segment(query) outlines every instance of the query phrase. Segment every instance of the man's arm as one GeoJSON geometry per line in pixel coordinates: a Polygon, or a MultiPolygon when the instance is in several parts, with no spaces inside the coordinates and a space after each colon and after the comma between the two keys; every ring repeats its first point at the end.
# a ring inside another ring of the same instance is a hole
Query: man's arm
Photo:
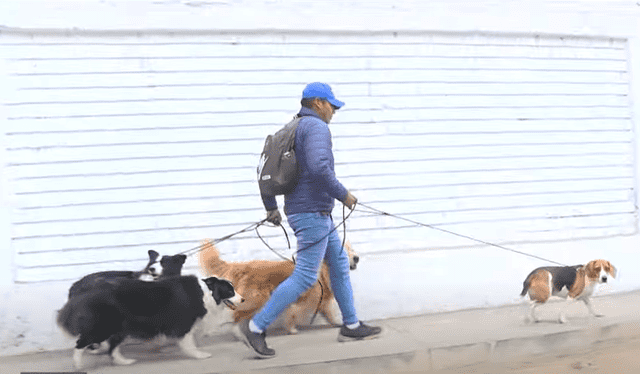
{"type": "Polygon", "coordinates": [[[267,211],[267,215],[266,220],[276,225],[278,225],[281,223],[282,219],[277,206],[277,202],[275,196],[271,196],[261,195],[265,208],[267,211]]]}
{"type": "Polygon", "coordinates": [[[262,200],[264,206],[267,211],[270,211],[278,208],[277,202],[275,196],[273,196],[261,195],[262,200]]]}
{"type": "Polygon", "coordinates": [[[335,172],[330,168],[333,161],[333,155],[331,147],[331,134],[327,125],[323,124],[314,124],[308,127],[308,131],[305,142],[305,150],[307,154],[307,167],[311,177],[314,181],[317,184],[332,197],[341,201],[345,199],[348,193],[347,189],[339,182],[335,175],[335,172]]]}

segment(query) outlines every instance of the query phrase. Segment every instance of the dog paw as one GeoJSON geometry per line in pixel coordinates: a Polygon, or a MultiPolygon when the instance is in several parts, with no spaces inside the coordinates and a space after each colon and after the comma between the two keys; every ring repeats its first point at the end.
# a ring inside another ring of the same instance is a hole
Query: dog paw
{"type": "Polygon", "coordinates": [[[88,347],[87,352],[94,355],[102,354],[107,353],[108,349],[108,345],[105,341],[101,343],[95,343],[88,347]]]}
{"type": "Polygon", "coordinates": [[[74,352],[73,357],[73,361],[74,367],[76,370],[80,370],[83,368],[82,359],[82,354],[84,350],[85,349],[75,349],[74,352]]]}
{"type": "Polygon", "coordinates": [[[564,316],[560,316],[558,319],[558,323],[563,324],[567,322],[566,318],[564,316]]]}
{"type": "Polygon", "coordinates": [[[298,334],[299,330],[295,327],[293,327],[287,330],[287,334],[291,335],[295,335],[298,334]]]}
{"type": "Polygon", "coordinates": [[[113,360],[116,365],[121,365],[125,366],[126,365],[130,365],[136,362],[138,360],[133,359],[129,359],[122,357],[114,357],[114,359],[113,360]]]}
{"type": "Polygon", "coordinates": [[[198,359],[206,359],[211,357],[212,355],[211,353],[202,351],[195,351],[187,353],[189,356],[198,359]]]}

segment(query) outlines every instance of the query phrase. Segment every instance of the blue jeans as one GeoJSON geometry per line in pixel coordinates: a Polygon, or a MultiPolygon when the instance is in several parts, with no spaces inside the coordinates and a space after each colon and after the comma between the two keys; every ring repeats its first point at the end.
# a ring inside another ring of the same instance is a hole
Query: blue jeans
{"type": "Polygon", "coordinates": [[[294,231],[298,242],[298,250],[295,268],[292,274],[276,288],[267,302],[253,318],[255,325],[260,329],[264,330],[277,319],[280,314],[303,293],[314,285],[317,280],[317,275],[323,259],[328,263],[332,290],[342,314],[344,324],[354,324],[358,322],[355,309],[352,289],[349,272],[349,261],[347,253],[343,250],[340,238],[336,230],[332,231],[334,226],[331,216],[323,213],[298,213],[287,216],[289,224],[294,231]]]}

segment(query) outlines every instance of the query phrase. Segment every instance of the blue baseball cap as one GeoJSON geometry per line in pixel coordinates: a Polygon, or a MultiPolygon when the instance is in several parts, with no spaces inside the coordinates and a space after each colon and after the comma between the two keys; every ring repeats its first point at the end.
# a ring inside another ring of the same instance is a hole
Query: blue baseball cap
{"type": "Polygon", "coordinates": [[[303,91],[302,98],[318,98],[323,99],[327,101],[336,107],[340,108],[345,105],[345,103],[336,99],[329,85],[324,83],[315,82],[307,85],[303,91]]]}

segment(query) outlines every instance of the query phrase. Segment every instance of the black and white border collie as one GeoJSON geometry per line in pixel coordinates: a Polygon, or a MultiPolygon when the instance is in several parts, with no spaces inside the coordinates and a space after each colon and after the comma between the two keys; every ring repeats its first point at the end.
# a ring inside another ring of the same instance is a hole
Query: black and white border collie
{"type": "Polygon", "coordinates": [[[186,260],[186,255],[181,254],[170,256],[163,256],[160,261],[162,269],[160,274],[151,266],[158,261],[159,253],[153,250],[148,251],[149,260],[144,269],[140,271],[106,271],[89,274],[72,284],[69,290],[68,297],[71,298],[79,295],[85,292],[100,288],[108,287],[113,288],[120,281],[126,279],[138,279],[147,281],[151,281],[167,277],[176,276],[180,276],[184,264],[186,260]]]}
{"type": "Polygon", "coordinates": [[[183,254],[176,254],[178,255],[166,256],[168,255],[162,256],[160,261],[161,267],[161,273],[155,278],[162,278],[174,276],[180,276],[182,271],[183,266],[186,262],[187,256],[183,254]]]}
{"type": "Polygon", "coordinates": [[[73,359],[76,369],[82,368],[82,355],[86,347],[106,341],[109,346],[108,351],[114,363],[120,365],[129,365],[136,361],[122,356],[119,345],[126,338],[151,339],[162,336],[177,339],[179,347],[186,356],[201,359],[211,357],[211,354],[197,349],[194,338],[194,327],[209,311],[222,303],[234,310],[236,305],[244,301],[235,291],[230,281],[213,277],[203,279],[201,284],[196,276],[175,276],[152,282],[147,282],[135,279],[123,279],[112,287],[99,287],[71,298],[58,313],[57,323],[67,333],[77,338],[73,359]]]}
{"type": "Polygon", "coordinates": [[[152,265],[157,262],[157,258],[159,257],[159,253],[153,250],[148,251],[149,260],[143,271],[106,271],[93,273],[85,276],[79,280],[73,283],[69,290],[68,297],[70,299],[81,294],[99,287],[106,287],[115,286],[116,283],[124,279],[145,279],[150,278],[150,280],[156,279],[158,275],[152,265]]]}
{"type": "MultiPolygon", "coordinates": [[[[138,279],[146,281],[152,281],[173,276],[180,276],[184,264],[187,256],[183,254],[168,256],[163,256],[160,261],[161,267],[161,273],[158,273],[152,265],[156,263],[160,253],[153,250],[148,251],[149,260],[146,266],[140,271],[105,271],[93,273],[85,276],[73,283],[69,290],[68,295],[69,299],[98,288],[113,288],[121,281],[125,279],[138,279]]],[[[108,348],[106,341],[101,344],[91,344],[88,348],[90,353],[96,354],[106,352],[108,348]]]]}

